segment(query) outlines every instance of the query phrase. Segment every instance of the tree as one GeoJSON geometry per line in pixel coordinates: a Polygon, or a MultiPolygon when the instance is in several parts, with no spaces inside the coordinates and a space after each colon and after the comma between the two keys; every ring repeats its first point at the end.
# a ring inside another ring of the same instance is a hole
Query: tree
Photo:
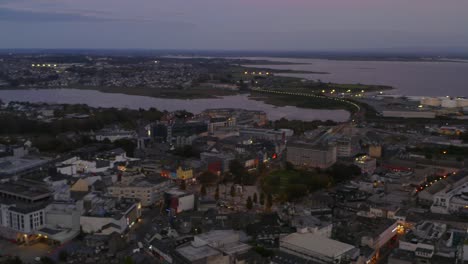
{"type": "Polygon", "coordinates": [[[257,168],[257,170],[259,177],[263,178],[263,177],[267,176],[267,168],[265,164],[266,163],[260,162],[257,168]]]}
{"type": "Polygon", "coordinates": [[[179,187],[181,190],[186,190],[186,184],[185,180],[182,180],[179,187]]]}
{"type": "Polygon", "coordinates": [[[124,263],[125,264],[134,264],[134,263],[133,259],[129,256],[127,256],[126,258],[125,256],[124,263]]]}
{"type": "Polygon", "coordinates": [[[202,184],[206,185],[210,185],[215,184],[218,180],[218,176],[215,174],[209,171],[205,171],[198,177],[198,181],[202,184]]]}
{"type": "Polygon", "coordinates": [[[58,257],[61,262],[66,262],[68,258],[68,252],[65,250],[61,250],[59,253],[58,257]]]}
{"type": "Polygon", "coordinates": [[[253,198],[253,203],[256,204],[258,203],[258,200],[257,193],[254,193],[253,198]]]}
{"type": "Polygon", "coordinates": [[[202,197],[206,196],[207,192],[205,185],[202,185],[201,188],[200,192],[202,197]]]}
{"type": "Polygon", "coordinates": [[[247,173],[248,173],[244,166],[239,160],[235,159],[236,160],[232,160],[229,165],[229,171],[232,173],[234,180],[235,183],[239,183],[239,184],[243,183],[243,181],[247,173]]]}
{"type": "Polygon", "coordinates": [[[219,185],[217,185],[215,192],[214,198],[216,199],[214,200],[219,200],[219,185]]]}
{"type": "Polygon", "coordinates": [[[41,257],[41,263],[44,264],[54,264],[55,262],[55,261],[48,257],[41,257]]]}
{"type": "Polygon", "coordinates": [[[134,156],[134,152],[136,148],[137,145],[135,141],[128,139],[120,139],[115,141],[114,142],[114,146],[118,147],[123,149],[129,157],[133,157],[134,156]]]}
{"type": "Polygon", "coordinates": [[[11,257],[1,262],[0,263],[5,264],[23,264],[23,261],[17,256],[16,256],[12,258],[11,257]]]}
{"type": "Polygon", "coordinates": [[[273,204],[273,199],[271,194],[269,194],[267,195],[266,208],[268,210],[270,210],[273,204]]]}
{"type": "Polygon", "coordinates": [[[247,198],[246,207],[249,211],[250,210],[253,208],[253,204],[252,199],[250,196],[247,198]]]}
{"type": "Polygon", "coordinates": [[[261,206],[262,204],[262,207],[265,203],[265,196],[263,192],[260,193],[260,197],[259,202],[261,206]]]}
{"type": "Polygon", "coordinates": [[[231,197],[235,198],[234,197],[236,196],[236,192],[235,187],[234,185],[231,185],[230,193],[231,197]]]}

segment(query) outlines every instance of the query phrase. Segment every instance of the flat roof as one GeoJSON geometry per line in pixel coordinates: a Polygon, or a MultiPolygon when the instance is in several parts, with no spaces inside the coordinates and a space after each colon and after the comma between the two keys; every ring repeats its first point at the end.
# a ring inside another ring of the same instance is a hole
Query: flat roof
{"type": "Polygon", "coordinates": [[[302,248],[308,251],[315,252],[331,258],[341,255],[355,248],[354,246],[334,240],[316,234],[308,233],[293,233],[281,239],[281,243],[286,243],[298,247],[302,248]]]}
{"type": "Polygon", "coordinates": [[[37,200],[49,197],[52,193],[48,188],[44,186],[39,183],[32,181],[30,182],[26,180],[19,180],[15,182],[8,182],[0,185],[0,193],[6,194],[10,195],[14,197],[21,197],[21,198],[37,200]]]}
{"type": "Polygon", "coordinates": [[[21,158],[15,157],[2,157],[4,158],[0,158],[0,175],[4,174],[9,175],[19,173],[26,170],[46,164],[49,160],[45,159],[29,157],[25,157],[21,158]]]}
{"type": "Polygon", "coordinates": [[[239,233],[237,231],[233,230],[213,230],[208,232],[197,235],[197,237],[210,243],[218,241],[223,241],[226,237],[234,235],[239,235],[239,233]]]}
{"type": "Polygon", "coordinates": [[[198,260],[212,256],[214,256],[222,254],[220,251],[208,246],[195,247],[191,245],[188,246],[179,248],[176,251],[184,257],[190,261],[194,261],[198,260]]]}

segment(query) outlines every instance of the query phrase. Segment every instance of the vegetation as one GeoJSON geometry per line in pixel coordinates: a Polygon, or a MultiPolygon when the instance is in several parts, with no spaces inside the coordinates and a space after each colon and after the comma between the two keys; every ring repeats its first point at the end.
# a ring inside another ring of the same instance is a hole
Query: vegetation
{"type": "Polygon", "coordinates": [[[179,186],[180,189],[182,190],[186,190],[186,184],[185,180],[182,180],[179,186]]]}
{"type": "Polygon", "coordinates": [[[197,158],[200,156],[200,152],[191,146],[190,145],[186,145],[186,146],[176,148],[173,152],[173,154],[184,158],[189,158],[193,157],[197,158]]]}
{"type": "Polygon", "coordinates": [[[268,258],[273,256],[274,254],[274,252],[273,251],[260,246],[256,246],[252,249],[254,249],[254,251],[263,257],[268,258]]]}
{"type": "Polygon", "coordinates": [[[236,190],[234,185],[231,185],[230,193],[231,197],[235,197],[236,195],[236,190]]]}
{"type": "Polygon", "coordinates": [[[218,176],[215,174],[209,171],[205,171],[198,177],[198,181],[203,185],[213,185],[217,183],[218,181],[218,176]]]}
{"type": "Polygon", "coordinates": [[[23,261],[17,256],[13,257],[10,257],[1,261],[0,260],[0,264],[23,264],[23,261]]]}
{"type": "Polygon", "coordinates": [[[232,181],[237,184],[247,185],[251,185],[255,184],[256,179],[255,175],[250,174],[239,160],[235,159],[230,162],[229,166],[229,170],[231,173],[232,177],[232,181]]]}
{"type": "Polygon", "coordinates": [[[54,264],[55,262],[54,260],[46,256],[47,257],[41,257],[40,263],[45,264],[54,264]]]}
{"type": "Polygon", "coordinates": [[[311,97],[291,95],[283,95],[270,93],[266,93],[255,91],[251,91],[251,99],[262,101],[268,104],[271,104],[277,106],[294,106],[302,108],[321,109],[343,109],[353,113],[357,112],[357,108],[351,104],[343,101],[335,100],[331,97],[311,97]]]}
{"type": "Polygon", "coordinates": [[[65,250],[61,250],[59,253],[58,257],[61,262],[66,262],[68,258],[68,252],[65,250]]]}
{"type": "MultiPolygon", "coordinates": [[[[0,113],[0,135],[6,135],[12,138],[17,137],[29,137],[34,146],[45,152],[64,152],[81,147],[92,142],[88,135],[83,135],[83,133],[91,131],[96,131],[111,125],[120,125],[125,128],[136,129],[139,120],[144,120],[150,122],[158,120],[162,117],[163,113],[153,108],[146,110],[136,110],[109,108],[108,109],[98,108],[92,108],[85,105],[62,105],[63,110],[56,110],[54,114],[57,118],[48,123],[32,119],[23,114],[11,113],[0,113]],[[85,114],[89,117],[82,119],[76,119],[67,115],[72,113],[75,114],[85,114]]],[[[114,143],[119,147],[122,147],[131,156],[136,144],[127,140],[122,140],[114,143]]],[[[29,103],[23,103],[27,106],[29,103]]]]}
{"type": "Polygon", "coordinates": [[[320,126],[334,126],[338,124],[332,120],[322,121],[319,120],[311,121],[290,120],[283,118],[280,119],[275,121],[271,121],[269,125],[270,128],[278,129],[280,128],[291,129],[294,131],[295,135],[301,135],[306,131],[317,129],[320,126]]]}
{"type": "Polygon", "coordinates": [[[433,146],[417,147],[407,148],[407,151],[420,154],[425,156],[428,159],[447,157],[454,157],[458,160],[460,160],[460,158],[467,157],[468,155],[468,148],[463,147],[459,147],[450,145],[451,146],[433,146]]]}
{"type": "Polygon", "coordinates": [[[265,203],[265,196],[263,192],[260,193],[260,197],[259,202],[261,206],[262,204],[262,207],[265,203]]]}
{"type": "Polygon", "coordinates": [[[121,148],[126,152],[128,156],[132,157],[135,155],[133,155],[137,146],[135,141],[134,140],[124,139],[121,139],[114,141],[114,143],[113,143],[115,147],[121,148]]]}
{"type": "Polygon", "coordinates": [[[250,210],[253,208],[253,204],[252,199],[249,195],[246,202],[246,207],[249,211],[250,210]]]}
{"type": "Polygon", "coordinates": [[[267,210],[271,210],[271,208],[273,204],[273,197],[271,193],[270,192],[267,196],[266,207],[267,210]]]}
{"type": "Polygon", "coordinates": [[[219,200],[220,196],[219,191],[219,185],[217,185],[215,192],[214,198],[215,200],[219,200]]]}
{"type": "Polygon", "coordinates": [[[361,171],[357,166],[353,165],[348,166],[346,165],[337,164],[324,171],[318,169],[312,170],[300,170],[292,168],[288,168],[270,173],[270,175],[263,180],[262,187],[264,192],[270,194],[274,194],[278,196],[279,200],[284,201],[291,201],[299,199],[310,193],[333,185],[336,183],[345,181],[351,179],[353,176],[360,175],[361,171]]]}
{"type": "Polygon", "coordinates": [[[201,188],[200,193],[202,197],[206,196],[207,194],[206,186],[204,185],[202,185],[201,188]]]}

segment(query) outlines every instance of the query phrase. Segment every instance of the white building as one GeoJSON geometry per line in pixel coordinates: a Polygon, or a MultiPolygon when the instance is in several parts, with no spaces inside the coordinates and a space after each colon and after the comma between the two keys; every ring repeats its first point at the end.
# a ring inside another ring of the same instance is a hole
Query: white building
{"type": "Polygon", "coordinates": [[[431,207],[431,212],[435,213],[444,214],[449,214],[458,213],[462,209],[468,208],[468,175],[467,175],[458,181],[452,184],[447,185],[445,188],[439,191],[433,195],[433,203],[431,207]]]}
{"type": "Polygon", "coordinates": [[[112,142],[123,139],[134,139],[138,136],[137,135],[135,131],[119,130],[101,130],[95,134],[95,139],[98,141],[103,141],[107,139],[111,142],[112,142]]]}
{"type": "Polygon", "coordinates": [[[14,239],[28,243],[30,239],[36,234],[39,229],[45,227],[46,223],[46,216],[45,209],[52,197],[52,193],[46,186],[36,182],[31,182],[24,180],[5,183],[0,185],[0,236],[10,239],[14,239]]]}
{"type": "Polygon", "coordinates": [[[280,239],[280,251],[319,263],[338,263],[341,261],[347,260],[355,258],[358,250],[354,246],[324,237],[320,235],[308,233],[294,233],[280,239]]]}
{"type": "Polygon", "coordinates": [[[73,157],[67,160],[63,161],[59,164],[57,164],[57,171],[63,174],[68,175],[74,176],[81,173],[97,173],[104,172],[115,167],[116,163],[125,163],[137,161],[139,159],[132,158],[127,156],[125,151],[121,149],[115,149],[97,155],[94,159],[88,160],[83,160],[78,157],[73,157]]]}

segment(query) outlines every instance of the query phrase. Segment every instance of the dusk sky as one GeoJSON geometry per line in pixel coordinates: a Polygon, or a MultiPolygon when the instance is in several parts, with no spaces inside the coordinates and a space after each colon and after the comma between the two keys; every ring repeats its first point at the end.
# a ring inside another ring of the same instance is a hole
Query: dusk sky
{"type": "Polygon", "coordinates": [[[0,48],[134,48],[157,49],[231,49],[238,50],[247,49],[262,50],[335,50],[405,48],[426,47],[430,48],[451,47],[468,48],[468,0],[255,0],[0,0],[0,48]]]}

